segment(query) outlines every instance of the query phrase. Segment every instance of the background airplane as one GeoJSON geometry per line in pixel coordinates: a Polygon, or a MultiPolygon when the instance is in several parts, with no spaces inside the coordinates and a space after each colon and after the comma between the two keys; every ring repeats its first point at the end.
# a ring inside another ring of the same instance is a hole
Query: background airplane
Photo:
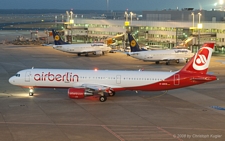
{"type": "Polygon", "coordinates": [[[30,89],[29,95],[33,95],[33,88],[68,88],[68,94],[70,98],[82,98],[96,94],[100,94],[99,100],[102,102],[106,101],[108,95],[113,97],[117,91],[129,90],[142,91],[159,91],[175,89],[204,83],[216,80],[216,76],[208,74],[207,73],[208,68],[214,45],[214,43],[206,43],[198,52],[181,70],[174,72],[145,71],[102,70],[87,70],[65,69],[28,69],[19,71],[16,75],[11,77],[9,80],[10,83],[14,85],[25,87],[30,89]]]}
{"type": "Polygon", "coordinates": [[[95,43],[79,44],[70,44],[66,42],[63,41],[59,35],[55,30],[52,30],[53,37],[55,45],[52,47],[55,49],[66,52],[78,54],[76,55],[80,56],[81,54],[85,54],[85,56],[88,56],[89,53],[91,53],[95,55],[103,55],[107,53],[112,49],[106,45],[108,44],[100,43],[95,43]]]}
{"type": "Polygon", "coordinates": [[[128,39],[130,43],[130,46],[131,52],[128,53],[128,55],[134,58],[139,59],[145,61],[151,61],[157,63],[155,64],[159,64],[160,61],[165,61],[167,66],[171,61],[175,61],[178,63],[183,60],[184,61],[188,62],[188,60],[195,54],[190,51],[191,50],[185,49],[177,49],[159,50],[150,50],[140,49],[139,45],[138,44],[134,38],[129,32],[128,35],[128,39]]]}

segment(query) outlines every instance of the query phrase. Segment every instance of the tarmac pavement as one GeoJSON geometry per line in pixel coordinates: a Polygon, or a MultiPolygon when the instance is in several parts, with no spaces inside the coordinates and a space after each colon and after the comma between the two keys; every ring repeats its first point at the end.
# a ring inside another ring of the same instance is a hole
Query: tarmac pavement
{"type": "Polygon", "coordinates": [[[125,91],[119,92],[113,97],[109,97],[106,102],[99,102],[98,97],[87,97],[84,99],[70,99],[67,95],[67,89],[35,89],[35,93],[33,97],[28,95],[28,89],[15,86],[9,84],[8,79],[17,72],[21,70],[33,67],[38,68],[57,68],[80,69],[92,69],[96,68],[104,70],[137,70],[141,68],[145,70],[172,71],[180,70],[184,64],[171,63],[169,66],[162,63],[157,65],[151,62],[145,62],[129,57],[123,53],[119,53],[107,54],[103,56],[94,56],[86,57],[62,52],[55,50],[48,46],[28,46],[0,45],[0,141],[38,141],[42,140],[51,141],[111,141],[156,141],[154,140],[163,141],[225,141],[225,110],[218,110],[215,106],[225,108],[225,71],[224,57],[216,56],[212,56],[209,72],[217,76],[220,80],[191,87],[168,91],[168,93],[160,92],[143,92],[125,91]]]}

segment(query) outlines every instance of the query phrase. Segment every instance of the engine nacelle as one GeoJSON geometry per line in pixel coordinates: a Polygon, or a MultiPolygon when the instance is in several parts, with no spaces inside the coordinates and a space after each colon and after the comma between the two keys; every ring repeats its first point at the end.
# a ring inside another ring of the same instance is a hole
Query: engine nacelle
{"type": "Polygon", "coordinates": [[[185,63],[189,62],[185,59],[180,59],[175,62],[179,63],[185,63]]]}
{"type": "Polygon", "coordinates": [[[68,96],[72,99],[80,99],[85,97],[86,96],[90,96],[94,94],[91,92],[86,91],[84,88],[69,88],[68,91],[68,96]]]}
{"type": "Polygon", "coordinates": [[[98,55],[102,55],[103,52],[101,51],[96,51],[95,54],[98,55]]]}

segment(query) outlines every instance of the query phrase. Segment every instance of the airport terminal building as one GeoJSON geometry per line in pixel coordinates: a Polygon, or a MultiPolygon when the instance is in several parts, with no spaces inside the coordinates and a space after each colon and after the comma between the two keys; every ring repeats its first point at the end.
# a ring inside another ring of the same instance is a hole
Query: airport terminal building
{"type": "MultiPolygon", "coordinates": [[[[36,30],[47,30],[49,31],[53,28],[59,31],[61,31],[66,41],[77,43],[99,41],[105,41],[109,38],[113,38],[115,39],[115,45],[124,47],[129,46],[126,37],[126,32],[130,30],[141,46],[160,46],[168,48],[179,47],[190,47],[195,50],[202,44],[206,42],[216,42],[216,47],[215,52],[224,53],[225,41],[225,12],[213,10],[209,11],[203,10],[195,10],[191,8],[185,8],[183,9],[167,9],[159,11],[143,11],[139,13],[141,17],[136,14],[131,15],[131,13],[126,15],[129,11],[117,13],[107,13],[99,15],[83,14],[74,14],[71,12],[56,14],[34,15],[30,16],[29,14],[25,15],[16,15],[15,21],[20,18],[23,20],[26,18],[28,25],[24,25],[24,29],[19,29],[23,26],[20,24],[9,25],[8,28],[16,30],[36,30]],[[27,20],[38,21],[43,21],[38,24],[27,20]],[[116,35],[124,35],[117,38],[115,38],[116,35]],[[30,19],[30,17],[34,17],[36,19],[30,19]],[[129,21],[129,25],[125,24],[129,21]],[[112,16],[105,16],[110,14],[112,16]]],[[[8,27],[2,27],[3,31],[8,27]]]]}
{"type": "Polygon", "coordinates": [[[124,34],[124,38],[116,43],[120,45],[124,46],[126,41],[126,34],[125,34],[127,30],[131,31],[140,44],[149,45],[162,45],[160,46],[171,48],[179,46],[193,47],[197,47],[205,42],[215,42],[217,47],[216,47],[215,51],[222,53],[224,52],[225,42],[225,11],[216,11],[194,10],[191,8],[187,8],[180,10],[175,10],[149,11],[142,11],[142,19],[128,17],[123,19],[118,20],[115,16],[114,19],[98,18],[85,18],[82,14],[82,16],[77,15],[71,22],[71,19],[67,20],[67,22],[60,22],[56,21],[56,25],[58,30],[64,30],[64,35],[72,37],[72,42],[88,42],[106,40],[107,38],[115,36],[120,34],[124,34]],[[125,21],[129,21],[129,26],[124,25],[125,21]]]}

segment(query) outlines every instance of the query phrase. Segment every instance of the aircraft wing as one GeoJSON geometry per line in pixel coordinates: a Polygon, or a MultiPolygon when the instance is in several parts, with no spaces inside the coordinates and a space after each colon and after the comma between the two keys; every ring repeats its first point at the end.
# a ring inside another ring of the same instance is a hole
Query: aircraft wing
{"type": "Polygon", "coordinates": [[[100,84],[82,84],[81,87],[91,89],[97,91],[104,91],[111,88],[116,88],[119,86],[112,86],[100,84]]]}
{"type": "Polygon", "coordinates": [[[165,61],[172,60],[179,60],[177,59],[182,60],[187,60],[184,58],[179,58],[175,57],[177,58],[173,57],[170,57],[166,58],[162,58],[161,60],[165,61]]]}
{"type": "Polygon", "coordinates": [[[103,50],[96,50],[92,49],[94,50],[83,50],[80,52],[84,53],[97,52],[101,52],[103,50]]]}

